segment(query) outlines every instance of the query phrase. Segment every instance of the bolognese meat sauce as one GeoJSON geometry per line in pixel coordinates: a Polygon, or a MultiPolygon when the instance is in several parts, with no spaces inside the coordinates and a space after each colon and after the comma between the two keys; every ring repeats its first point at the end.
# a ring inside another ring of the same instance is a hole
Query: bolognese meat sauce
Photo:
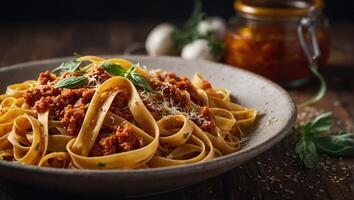
{"type": "MultiPolygon", "coordinates": [[[[35,109],[39,113],[49,111],[51,118],[55,120],[59,120],[69,135],[77,135],[81,128],[89,103],[94,95],[95,91],[91,84],[100,84],[112,77],[101,67],[95,67],[85,74],[89,78],[85,87],[75,89],[59,88],[55,88],[54,84],[60,80],[69,77],[83,75],[77,72],[66,72],[59,76],[52,74],[48,71],[40,73],[38,80],[39,86],[25,91],[23,96],[27,104],[35,109]]],[[[175,107],[184,112],[189,112],[190,100],[199,105],[203,106],[203,100],[198,94],[195,88],[187,77],[179,77],[173,73],[157,71],[154,75],[148,78],[149,83],[154,90],[159,91],[153,94],[155,100],[162,102],[168,102],[170,107],[175,107]]],[[[130,94],[122,90],[115,98],[109,110],[111,112],[129,121],[134,121],[134,118],[128,106],[130,94]]],[[[196,118],[192,119],[203,131],[211,131],[215,126],[212,115],[207,107],[203,107],[196,118]]],[[[156,102],[152,101],[148,98],[141,97],[144,105],[156,120],[160,119],[164,116],[156,102]]],[[[211,88],[210,82],[205,82],[204,87],[211,88]]],[[[110,139],[108,137],[102,140],[103,145],[104,141],[110,139]]],[[[139,90],[140,96],[143,93],[139,90]]]]}
{"type": "Polygon", "coordinates": [[[188,92],[190,95],[191,100],[198,105],[203,105],[203,100],[198,94],[196,90],[189,79],[186,77],[178,77],[175,73],[171,73],[163,72],[158,71],[153,78],[150,78],[150,82],[151,82],[153,87],[157,87],[158,90],[160,86],[165,86],[163,87],[164,89],[167,85],[168,90],[172,90],[172,92],[177,94],[176,96],[181,93],[180,90],[184,90],[188,92]],[[162,82],[163,84],[160,83],[162,82]]]}
{"type": "Polygon", "coordinates": [[[205,131],[209,132],[216,127],[214,120],[214,116],[213,115],[208,108],[208,107],[204,106],[206,107],[202,107],[202,108],[199,112],[197,117],[194,119],[192,120],[204,131],[205,131]]]}
{"type": "Polygon", "coordinates": [[[126,125],[120,125],[113,128],[113,134],[100,134],[96,140],[96,142],[93,147],[89,155],[92,156],[104,156],[114,154],[116,153],[129,151],[143,147],[144,145],[143,139],[137,136],[136,135],[134,131],[132,126],[128,124],[124,124],[126,125]]]}
{"type": "Polygon", "coordinates": [[[55,75],[50,73],[49,71],[44,71],[46,72],[41,72],[39,75],[38,79],[37,80],[39,83],[43,85],[51,82],[55,80],[56,78],[56,76],[55,75]]]}

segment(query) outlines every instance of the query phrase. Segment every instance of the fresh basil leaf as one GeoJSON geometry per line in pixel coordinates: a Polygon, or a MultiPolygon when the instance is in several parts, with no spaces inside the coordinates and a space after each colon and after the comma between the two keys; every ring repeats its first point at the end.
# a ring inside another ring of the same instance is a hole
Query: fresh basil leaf
{"type": "Polygon", "coordinates": [[[336,135],[323,135],[322,133],[329,131],[331,126],[331,112],[327,112],[320,115],[314,119],[307,123],[300,125],[297,130],[300,134],[300,138],[296,146],[295,150],[298,154],[301,160],[303,160],[305,166],[311,168],[316,164],[318,155],[317,154],[317,150],[322,153],[334,156],[353,157],[354,153],[354,134],[350,133],[343,132],[336,135]]]}
{"type": "Polygon", "coordinates": [[[71,88],[69,89],[77,88],[83,85],[88,79],[86,76],[76,76],[78,77],[72,76],[74,77],[68,77],[57,82],[54,86],[56,88],[71,88]]]}
{"type": "Polygon", "coordinates": [[[133,72],[132,74],[131,72],[130,78],[131,76],[131,80],[133,83],[134,84],[141,87],[146,91],[149,92],[153,92],[153,90],[146,79],[142,76],[138,74],[133,72]]]}
{"type": "Polygon", "coordinates": [[[134,65],[130,67],[126,72],[124,76],[127,77],[131,75],[131,73],[135,71],[136,67],[136,65],[134,65]]]}
{"type": "Polygon", "coordinates": [[[311,124],[311,128],[312,132],[316,132],[316,133],[328,131],[330,129],[331,125],[332,118],[332,114],[331,112],[327,112],[320,115],[313,120],[312,121],[310,124],[311,124]]]}
{"type": "Polygon", "coordinates": [[[314,141],[318,150],[324,153],[334,156],[353,157],[354,151],[354,135],[351,133],[343,133],[345,134],[323,136],[314,138],[314,141]]]}
{"type": "Polygon", "coordinates": [[[118,76],[123,76],[125,72],[125,70],[119,65],[111,63],[104,63],[100,65],[104,70],[105,68],[105,71],[111,75],[118,76]]]}
{"type": "Polygon", "coordinates": [[[303,160],[305,156],[305,154],[303,150],[305,147],[304,148],[305,144],[305,141],[302,137],[297,143],[295,148],[295,152],[299,155],[300,159],[303,160]]]}
{"type": "Polygon", "coordinates": [[[332,116],[331,112],[326,112],[316,117],[316,118],[305,124],[300,125],[299,129],[298,130],[303,134],[306,136],[310,136],[325,132],[329,130],[331,126],[331,122],[332,116]]]}
{"type": "Polygon", "coordinates": [[[66,61],[62,63],[59,67],[56,68],[51,72],[57,75],[59,75],[64,72],[73,72],[77,71],[77,70],[81,63],[81,61],[77,61],[75,58],[74,60],[66,61]]]}
{"type": "Polygon", "coordinates": [[[145,91],[149,92],[153,92],[153,90],[146,79],[142,76],[135,72],[136,66],[137,65],[134,65],[127,70],[127,71],[123,76],[129,80],[135,85],[142,87],[145,91]]]}
{"type": "Polygon", "coordinates": [[[300,159],[304,162],[304,165],[308,168],[312,168],[316,165],[318,160],[318,156],[315,144],[310,140],[306,140],[308,139],[301,138],[296,145],[295,152],[299,155],[300,159]]]}

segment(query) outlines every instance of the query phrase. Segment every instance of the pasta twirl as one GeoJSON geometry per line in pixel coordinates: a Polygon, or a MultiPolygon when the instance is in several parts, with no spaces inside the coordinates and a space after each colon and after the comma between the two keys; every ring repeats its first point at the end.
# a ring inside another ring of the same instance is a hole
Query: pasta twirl
{"type": "Polygon", "coordinates": [[[229,91],[224,88],[215,88],[197,72],[191,81],[186,77],[180,77],[173,73],[159,70],[145,70],[138,65],[119,58],[107,59],[94,56],[83,56],[71,61],[67,61],[51,72],[47,71],[40,73],[37,80],[31,80],[8,86],[6,93],[0,96],[0,160],[13,161],[23,164],[36,165],[43,167],[87,169],[131,169],[165,167],[201,162],[225,155],[241,149],[241,141],[246,135],[247,130],[254,122],[258,111],[252,108],[247,108],[232,102],[229,91]]]}

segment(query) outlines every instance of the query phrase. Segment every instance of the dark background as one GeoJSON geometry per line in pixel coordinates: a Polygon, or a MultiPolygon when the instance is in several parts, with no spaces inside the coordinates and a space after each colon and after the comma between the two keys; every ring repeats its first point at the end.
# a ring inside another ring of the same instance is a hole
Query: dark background
{"type": "MultiPolygon", "coordinates": [[[[75,1],[61,0],[33,1],[29,0],[25,1],[12,0],[10,1],[1,1],[0,10],[0,22],[3,23],[37,21],[99,21],[108,20],[131,21],[156,20],[156,21],[175,20],[183,20],[187,18],[191,12],[193,4],[193,0],[114,0],[95,0],[97,1],[79,0],[75,1]]],[[[333,20],[350,21],[354,21],[354,0],[325,0],[326,5],[325,12],[326,16],[333,20]]],[[[235,15],[233,7],[233,0],[203,0],[203,9],[210,15],[219,15],[228,18],[235,15]]]]}

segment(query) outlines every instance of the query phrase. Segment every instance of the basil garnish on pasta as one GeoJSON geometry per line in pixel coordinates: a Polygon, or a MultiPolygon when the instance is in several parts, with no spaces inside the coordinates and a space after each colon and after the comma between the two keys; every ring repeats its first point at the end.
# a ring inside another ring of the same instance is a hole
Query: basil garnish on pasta
{"type": "Polygon", "coordinates": [[[76,76],[78,77],[72,76],[74,77],[68,77],[58,81],[55,85],[54,87],[57,88],[71,88],[69,89],[77,88],[83,85],[88,79],[86,76],[76,76]]]}
{"type": "Polygon", "coordinates": [[[64,72],[76,72],[78,69],[81,63],[82,62],[75,59],[72,60],[63,62],[59,67],[56,68],[51,72],[57,75],[59,75],[64,72]]]}
{"type": "Polygon", "coordinates": [[[116,76],[123,76],[131,81],[134,85],[142,87],[146,92],[153,92],[153,90],[146,79],[142,76],[139,74],[135,72],[136,68],[136,64],[131,67],[126,71],[119,65],[111,63],[104,63],[100,65],[105,71],[111,75],[116,76]]]}
{"type": "Polygon", "coordinates": [[[145,78],[138,74],[133,71],[131,73],[126,76],[126,78],[127,78],[135,85],[142,87],[145,91],[149,92],[153,92],[153,90],[145,78]]]}
{"type": "Polygon", "coordinates": [[[111,75],[118,76],[123,76],[126,72],[121,66],[116,64],[110,63],[104,63],[100,65],[104,70],[105,68],[105,71],[111,75]]]}

